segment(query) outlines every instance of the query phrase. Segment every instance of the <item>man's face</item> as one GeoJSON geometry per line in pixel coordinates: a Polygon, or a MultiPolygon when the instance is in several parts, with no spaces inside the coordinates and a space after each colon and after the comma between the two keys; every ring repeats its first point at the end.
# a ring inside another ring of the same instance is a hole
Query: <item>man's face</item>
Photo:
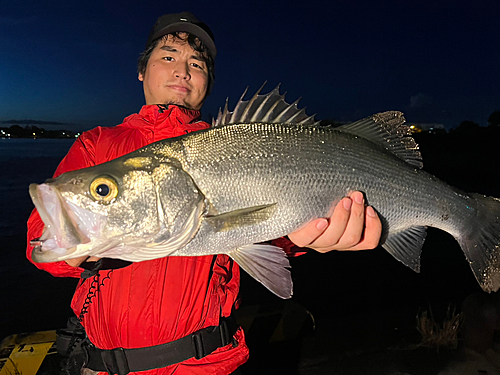
{"type": "MultiPolygon", "coordinates": [[[[168,35],[167,39],[161,40],[152,52],[147,64],[146,70],[144,74],[139,73],[139,80],[143,82],[143,86],[146,102],[146,104],[174,104],[181,105],[188,108],[199,110],[201,107],[206,94],[208,82],[208,72],[206,64],[201,55],[190,46],[186,40],[174,39],[172,35],[168,35]]],[[[182,39],[188,35],[180,34],[182,39]]]]}

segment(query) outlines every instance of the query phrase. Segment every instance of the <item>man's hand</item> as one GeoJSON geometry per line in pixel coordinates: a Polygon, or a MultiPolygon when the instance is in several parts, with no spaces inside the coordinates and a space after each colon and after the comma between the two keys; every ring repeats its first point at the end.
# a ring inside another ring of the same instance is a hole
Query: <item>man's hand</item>
{"type": "Polygon", "coordinates": [[[315,250],[319,252],[327,252],[333,250],[357,250],[372,249],[376,247],[379,243],[382,231],[382,225],[380,220],[374,209],[369,206],[365,206],[364,198],[362,192],[356,191],[341,200],[337,205],[332,215],[329,219],[323,218],[317,219],[310,223],[306,226],[292,233],[287,237],[296,245],[300,247],[307,247],[315,250]]]}
{"type": "Polygon", "coordinates": [[[82,257],[75,258],[71,259],[65,260],[66,263],[71,266],[76,267],[80,266],[80,264],[86,261],[89,262],[95,262],[99,260],[99,258],[97,257],[82,256],[82,257]]]}

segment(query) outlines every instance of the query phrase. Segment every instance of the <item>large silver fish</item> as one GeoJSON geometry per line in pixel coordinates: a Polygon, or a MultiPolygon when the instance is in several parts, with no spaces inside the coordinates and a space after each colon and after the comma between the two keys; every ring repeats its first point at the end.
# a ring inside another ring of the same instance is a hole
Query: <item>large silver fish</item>
{"type": "Polygon", "coordinates": [[[338,128],[321,127],[294,104],[288,106],[277,88],[267,95],[256,95],[247,101],[241,99],[232,113],[225,108],[212,128],[157,142],[104,164],[67,173],[39,185],[30,184],[30,194],[46,226],[43,236],[34,243],[33,261],[49,262],[79,257],[84,255],[117,258],[136,262],[168,256],[191,256],[226,253],[251,275],[280,297],[287,298],[293,293],[287,258],[279,248],[259,243],[284,236],[316,218],[328,216],[336,202],[353,190],[363,191],[382,219],[384,230],[382,246],[397,259],[414,270],[419,271],[421,250],[428,225],[451,233],[460,244],[481,287],[486,291],[496,291],[500,285],[500,200],[461,192],[422,170],[421,156],[401,112],[384,112],[338,128]]]}

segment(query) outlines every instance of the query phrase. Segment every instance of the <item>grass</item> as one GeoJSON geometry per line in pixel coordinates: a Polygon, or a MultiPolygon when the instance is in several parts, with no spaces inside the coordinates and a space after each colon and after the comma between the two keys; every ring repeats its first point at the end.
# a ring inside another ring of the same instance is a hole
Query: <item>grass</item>
{"type": "Polygon", "coordinates": [[[461,313],[456,313],[454,308],[448,307],[446,315],[442,323],[435,322],[431,309],[419,313],[416,318],[417,322],[417,329],[421,335],[421,342],[416,346],[434,348],[438,351],[441,348],[457,349],[459,340],[458,335],[461,323],[463,319],[461,313]]]}

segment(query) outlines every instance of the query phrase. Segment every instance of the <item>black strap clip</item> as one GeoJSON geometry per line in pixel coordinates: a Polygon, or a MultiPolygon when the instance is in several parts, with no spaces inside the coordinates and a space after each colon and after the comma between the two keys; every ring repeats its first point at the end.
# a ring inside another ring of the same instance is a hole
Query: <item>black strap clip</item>
{"type": "Polygon", "coordinates": [[[126,355],[123,348],[116,348],[112,350],[104,350],[100,352],[103,364],[108,374],[112,375],[116,374],[121,375],[125,375],[131,373],[128,363],[126,355]]]}
{"type": "Polygon", "coordinates": [[[219,326],[208,327],[192,334],[192,340],[194,348],[194,355],[196,359],[202,358],[214,351],[216,349],[227,345],[232,342],[234,333],[238,327],[234,324],[235,327],[230,327],[231,319],[226,318],[222,318],[219,323],[219,326]]]}
{"type": "Polygon", "coordinates": [[[81,274],[81,279],[87,279],[91,277],[92,277],[98,273],[102,266],[102,259],[97,260],[99,261],[93,262],[85,262],[80,265],[80,267],[84,268],[84,270],[81,274]]]}
{"type": "Polygon", "coordinates": [[[194,352],[194,357],[198,360],[204,357],[205,356],[205,352],[203,343],[203,339],[201,333],[196,333],[192,335],[192,339],[195,353],[194,352]]]}

